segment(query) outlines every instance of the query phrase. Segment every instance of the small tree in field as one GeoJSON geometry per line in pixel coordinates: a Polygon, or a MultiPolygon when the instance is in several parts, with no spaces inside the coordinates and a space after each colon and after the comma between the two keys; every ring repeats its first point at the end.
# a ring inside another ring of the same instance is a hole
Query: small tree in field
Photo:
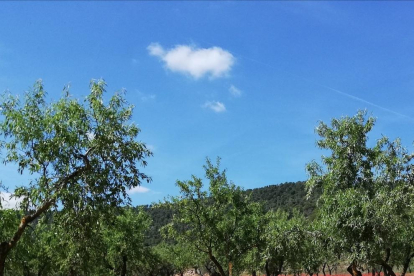
{"type": "Polygon", "coordinates": [[[134,263],[141,261],[145,258],[144,250],[145,232],[150,227],[151,219],[145,211],[141,210],[125,209],[126,208],[119,210],[120,214],[115,218],[113,222],[103,224],[104,251],[106,251],[105,255],[106,267],[108,267],[114,275],[118,275],[123,276],[127,275],[134,263]]]}
{"type": "Polygon", "coordinates": [[[201,179],[194,176],[192,180],[182,182],[178,180],[177,184],[180,189],[181,196],[172,198],[172,202],[171,207],[175,209],[175,214],[173,218],[173,222],[167,226],[168,236],[179,242],[187,243],[200,253],[209,258],[222,276],[232,276],[232,270],[238,270],[241,261],[248,250],[254,246],[254,234],[256,230],[256,226],[254,223],[257,209],[255,203],[251,203],[247,195],[238,187],[233,184],[228,182],[225,171],[220,171],[218,161],[215,167],[208,158],[207,163],[204,167],[209,184],[208,190],[205,190],[201,179]]]}
{"type": "MultiPolygon", "coordinates": [[[[24,198],[22,205],[25,213],[11,235],[3,238],[0,245],[0,276],[4,275],[6,257],[19,241],[28,225],[37,219],[49,209],[58,207],[63,211],[72,209],[77,210],[85,206],[91,207],[95,210],[103,209],[107,206],[117,206],[128,201],[127,189],[137,186],[144,180],[149,181],[149,177],[141,172],[138,167],[146,165],[146,158],[152,154],[142,142],[135,140],[140,130],[135,124],[130,123],[133,107],[128,105],[121,94],[115,94],[104,104],[105,81],[91,81],[90,93],[83,102],[70,98],[68,90],[58,102],[46,103],[46,94],[41,81],[37,82],[32,90],[26,93],[22,101],[17,97],[5,95],[0,103],[2,119],[0,123],[0,134],[3,138],[0,143],[4,156],[3,162],[17,164],[19,173],[27,172],[32,175],[32,179],[26,186],[15,189],[15,196],[24,198]]],[[[70,212],[75,216],[78,212],[70,212]]]]}

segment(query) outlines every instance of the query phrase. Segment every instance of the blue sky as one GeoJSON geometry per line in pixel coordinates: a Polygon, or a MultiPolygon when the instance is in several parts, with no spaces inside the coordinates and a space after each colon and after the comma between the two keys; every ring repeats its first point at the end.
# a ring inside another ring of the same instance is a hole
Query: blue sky
{"type": "MultiPolygon", "coordinates": [[[[413,103],[414,81],[414,2],[285,2],[208,2],[204,1],[162,2],[94,2],[0,2],[0,91],[8,90],[14,94],[23,94],[37,79],[41,78],[51,99],[58,99],[64,85],[71,83],[71,93],[78,98],[86,96],[90,79],[105,78],[110,94],[125,87],[127,100],[136,106],[133,120],[141,127],[140,139],[153,149],[154,154],[143,171],[153,177],[153,181],[138,193],[130,193],[134,204],[149,204],[178,193],[175,181],[190,179],[192,174],[202,176],[205,158],[222,157],[222,168],[228,168],[228,178],[246,189],[290,181],[306,180],[305,164],[313,159],[319,160],[322,152],[315,147],[316,136],[314,129],[319,121],[356,113],[358,109],[366,109],[378,119],[370,139],[371,143],[383,135],[393,138],[399,137],[410,150],[414,138],[414,116],[413,103]]],[[[0,167],[2,183],[12,189],[16,185],[23,185],[27,179],[17,176],[12,166],[0,167]]]]}

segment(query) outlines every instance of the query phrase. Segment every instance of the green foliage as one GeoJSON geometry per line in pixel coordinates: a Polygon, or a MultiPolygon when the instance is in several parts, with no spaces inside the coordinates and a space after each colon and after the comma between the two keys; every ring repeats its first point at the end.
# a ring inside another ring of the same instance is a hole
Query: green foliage
{"type": "Polygon", "coordinates": [[[145,250],[144,246],[145,232],[149,228],[151,221],[147,213],[142,210],[137,211],[130,208],[118,210],[120,212],[113,221],[109,220],[104,220],[101,222],[104,247],[104,251],[103,253],[106,264],[107,267],[111,267],[113,272],[121,273],[124,265],[133,268],[136,263],[142,262],[145,257],[145,250]]]}
{"type": "Polygon", "coordinates": [[[103,203],[116,205],[123,203],[123,199],[127,198],[126,189],[139,185],[142,180],[150,180],[147,176],[138,170],[137,163],[146,166],[145,157],[151,156],[151,152],[147,149],[143,143],[136,141],[139,130],[137,126],[128,122],[132,115],[132,106],[128,106],[121,94],[114,94],[106,105],[103,98],[106,84],[102,80],[91,82],[90,88],[91,92],[83,103],[71,98],[68,93],[58,101],[50,104],[46,104],[46,93],[41,82],[37,82],[32,90],[27,92],[22,103],[17,96],[5,95],[1,105],[1,113],[5,119],[0,123],[0,131],[4,138],[1,145],[6,152],[3,163],[14,163],[18,165],[18,170],[21,174],[26,170],[36,178],[26,187],[21,187],[15,191],[16,196],[25,196],[25,201],[31,203],[29,207],[35,207],[43,203],[46,199],[54,198],[60,202],[63,207],[74,208],[73,204],[74,200],[79,204],[87,203],[97,206],[103,203]]]}
{"type": "MultiPolygon", "coordinates": [[[[48,210],[59,206],[65,225],[76,224],[86,226],[95,224],[98,216],[95,214],[108,212],[108,207],[115,207],[129,202],[128,189],[140,185],[142,181],[150,181],[149,177],[140,171],[139,166],[145,166],[147,157],[152,155],[145,145],[137,140],[140,129],[134,124],[130,123],[133,107],[128,105],[121,94],[117,93],[110,98],[107,104],[104,103],[105,81],[91,81],[90,93],[83,102],[71,98],[66,88],[63,96],[58,102],[46,103],[46,93],[40,80],[37,82],[32,90],[26,93],[23,102],[16,96],[4,95],[0,107],[0,111],[3,119],[0,123],[0,134],[3,138],[0,145],[4,155],[3,163],[15,163],[20,173],[27,172],[32,175],[30,183],[14,190],[15,196],[23,198],[22,208],[25,212],[20,224],[16,224],[16,231],[3,239],[0,245],[0,276],[4,269],[3,264],[5,257],[21,238],[27,226],[35,221],[48,210]]],[[[92,236],[92,229],[86,236],[78,237],[72,236],[69,240],[81,241],[92,236]]],[[[79,263],[84,260],[79,257],[79,263]]],[[[83,234],[87,232],[79,231],[83,234]]]]}
{"type": "Polygon", "coordinates": [[[248,190],[246,190],[246,193],[251,193],[251,200],[255,202],[262,202],[266,211],[279,209],[291,213],[295,209],[306,215],[307,217],[312,216],[316,207],[316,202],[320,195],[321,191],[318,187],[307,199],[307,195],[305,186],[305,182],[300,181],[298,182],[289,182],[276,185],[271,185],[259,188],[248,190]]]}
{"type": "MultiPolygon", "coordinates": [[[[287,182],[289,183],[284,183],[257,188],[244,191],[249,197],[251,201],[261,203],[266,211],[280,209],[291,214],[295,208],[307,217],[313,217],[316,206],[316,202],[320,195],[321,189],[318,188],[314,191],[309,199],[306,198],[305,182],[287,182]]],[[[156,205],[151,205],[139,206],[146,210],[151,217],[153,222],[148,232],[146,243],[148,245],[155,245],[162,242],[162,236],[159,231],[162,227],[171,222],[173,215],[173,209],[164,204],[160,204],[156,205]]]]}
{"type": "Polygon", "coordinates": [[[170,207],[174,208],[174,215],[172,223],[166,226],[167,236],[179,242],[186,242],[192,246],[201,253],[210,258],[222,276],[227,276],[231,271],[232,264],[236,267],[241,260],[242,254],[252,247],[252,239],[255,227],[252,223],[252,216],[255,216],[256,204],[252,203],[243,191],[232,183],[228,183],[225,171],[220,171],[219,166],[219,159],[215,167],[208,158],[207,163],[204,167],[209,184],[208,190],[204,190],[203,183],[201,179],[194,176],[188,181],[178,181],[177,184],[180,189],[181,196],[172,198],[170,207]]]}
{"type": "Polygon", "coordinates": [[[352,269],[356,269],[357,264],[367,263],[371,265],[381,264],[387,272],[393,274],[390,264],[390,252],[394,256],[398,255],[399,248],[394,245],[401,232],[406,232],[400,228],[405,227],[410,222],[409,218],[412,213],[412,207],[409,203],[413,198],[413,169],[411,161],[412,157],[401,145],[399,140],[392,142],[387,138],[382,136],[372,148],[367,146],[368,134],[374,125],[375,120],[371,117],[367,118],[365,112],[359,112],[356,116],[333,119],[330,126],[323,123],[316,129],[321,138],[318,142],[318,146],[322,149],[330,151],[330,155],[322,157],[323,166],[313,162],[307,166],[310,177],[307,183],[308,192],[311,193],[314,187],[322,187],[321,206],[319,217],[322,223],[327,225],[328,232],[324,233],[331,236],[337,250],[342,251],[352,264],[352,269]]]}
{"type": "Polygon", "coordinates": [[[198,252],[194,250],[194,248],[188,243],[178,242],[180,243],[171,244],[165,243],[161,243],[155,247],[155,252],[159,255],[161,259],[164,263],[169,265],[171,270],[176,274],[183,275],[185,271],[190,268],[198,266],[198,262],[197,258],[198,252]]]}

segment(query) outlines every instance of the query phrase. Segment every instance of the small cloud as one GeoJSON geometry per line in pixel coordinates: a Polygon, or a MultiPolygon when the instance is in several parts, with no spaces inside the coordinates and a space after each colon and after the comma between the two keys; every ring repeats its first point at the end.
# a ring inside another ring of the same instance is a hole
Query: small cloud
{"type": "Polygon", "coordinates": [[[23,199],[14,197],[11,193],[4,192],[0,192],[0,200],[2,208],[3,209],[19,209],[20,203],[21,203],[23,199]]]}
{"type": "Polygon", "coordinates": [[[142,186],[136,186],[138,187],[131,188],[128,192],[128,194],[132,195],[133,194],[142,193],[146,193],[150,191],[151,190],[147,188],[142,186]]]}
{"type": "Polygon", "coordinates": [[[242,95],[242,91],[233,85],[231,85],[229,89],[230,94],[234,97],[240,97],[242,95]]]}
{"type": "Polygon", "coordinates": [[[197,79],[207,75],[213,78],[225,76],[231,69],[235,60],[234,56],[229,52],[219,47],[203,48],[196,48],[192,46],[184,45],[177,45],[175,48],[165,51],[162,46],[157,43],[152,43],[147,48],[150,55],[160,58],[165,64],[166,68],[174,72],[188,74],[197,79]]]}
{"type": "Polygon", "coordinates": [[[150,54],[151,55],[161,57],[165,55],[164,48],[163,50],[162,46],[157,43],[151,43],[147,48],[150,54]]]}
{"type": "Polygon", "coordinates": [[[226,110],[226,108],[224,104],[220,102],[216,101],[207,101],[202,107],[211,109],[212,110],[217,113],[225,112],[226,110]]]}

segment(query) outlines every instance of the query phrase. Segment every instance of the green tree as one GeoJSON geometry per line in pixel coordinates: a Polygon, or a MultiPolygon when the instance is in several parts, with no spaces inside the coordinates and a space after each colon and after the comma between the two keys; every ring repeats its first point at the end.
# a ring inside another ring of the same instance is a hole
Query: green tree
{"type": "Polygon", "coordinates": [[[106,252],[103,241],[101,228],[100,226],[104,220],[113,221],[113,215],[108,213],[96,212],[92,206],[88,205],[76,210],[62,210],[54,212],[53,218],[52,229],[55,239],[50,246],[52,251],[54,252],[53,257],[54,262],[57,267],[59,272],[72,276],[85,274],[88,275],[100,275],[107,274],[108,270],[104,265],[104,257],[102,252],[106,252]]]}
{"type": "Polygon", "coordinates": [[[191,181],[178,181],[177,184],[180,189],[181,196],[173,197],[171,201],[171,206],[175,211],[172,223],[168,225],[168,232],[169,236],[180,242],[186,242],[192,245],[195,249],[209,258],[214,264],[221,276],[227,276],[232,275],[233,266],[237,266],[240,262],[242,257],[253,245],[252,239],[255,228],[251,219],[256,209],[255,204],[250,202],[249,197],[238,187],[233,184],[228,182],[225,171],[220,171],[219,166],[219,159],[215,167],[208,158],[207,163],[204,167],[209,184],[208,190],[204,190],[202,179],[193,176],[191,181]]]}
{"type": "Polygon", "coordinates": [[[144,246],[145,234],[149,227],[150,227],[151,221],[148,215],[145,211],[128,208],[119,210],[120,214],[111,222],[109,223],[105,220],[102,225],[103,226],[104,254],[106,265],[115,275],[125,276],[128,272],[128,268],[141,261],[145,258],[145,250],[144,246]]]}
{"type": "Polygon", "coordinates": [[[46,93],[41,82],[37,82],[32,90],[26,93],[23,101],[11,95],[4,95],[0,108],[3,119],[0,123],[0,132],[3,137],[1,144],[4,155],[4,162],[17,164],[19,173],[28,172],[34,177],[26,186],[16,189],[14,193],[17,197],[22,197],[25,213],[13,234],[4,238],[0,245],[0,276],[4,276],[5,262],[8,254],[17,244],[28,225],[36,220],[51,208],[74,209],[80,204],[86,204],[98,210],[106,206],[118,206],[128,200],[127,189],[141,184],[144,179],[149,182],[150,178],[139,170],[139,165],[146,166],[146,157],[151,155],[145,144],[136,140],[140,129],[134,124],[129,122],[134,107],[128,105],[119,92],[110,98],[108,104],[104,104],[105,81],[91,81],[90,92],[83,103],[70,97],[67,88],[64,95],[58,102],[46,103],[46,93]]]}
{"type": "Polygon", "coordinates": [[[267,240],[265,239],[265,235],[266,227],[269,222],[268,218],[265,214],[264,208],[264,204],[261,203],[250,206],[255,209],[251,215],[248,223],[254,226],[254,228],[251,232],[251,248],[244,254],[241,268],[245,271],[251,272],[252,276],[256,276],[258,271],[260,272],[263,267],[263,251],[265,251],[267,247],[267,240]]]}
{"type": "Polygon", "coordinates": [[[173,244],[169,244],[164,242],[162,242],[155,247],[157,253],[161,258],[164,262],[169,264],[173,274],[178,274],[181,276],[183,276],[186,270],[193,267],[197,266],[197,252],[194,252],[194,248],[190,244],[181,242],[173,244]]]}
{"type": "Polygon", "coordinates": [[[265,271],[267,276],[277,276],[289,270],[295,274],[299,274],[303,270],[310,275],[318,272],[318,269],[321,264],[321,258],[320,251],[318,247],[318,237],[320,234],[311,226],[311,222],[296,210],[293,210],[292,215],[279,209],[276,211],[269,211],[266,215],[268,222],[263,237],[265,241],[266,245],[263,256],[265,265],[265,271]]]}
{"type": "MultiPolygon", "coordinates": [[[[43,275],[48,275],[54,272],[58,271],[55,264],[56,248],[55,244],[57,243],[58,239],[57,235],[53,232],[53,228],[50,222],[50,212],[45,216],[44,216],[25,231],[15,249],[10,252],[9,256],[10,260],[8,264],[14,275],[20,274],[29,276],[34,275],[42,276],[43,275]]],[[[20,216],[15,218],[18,220],[20,216]]],[[[15,227],[14,223],[13,227],[13,231],[15,227]]]]}
{"type": "Polygon", "coordinates": [[[375,120],[371,117],[366,118],[366,113],[361,111],[353,117],[344,117],[340,119],[333,119],[330,126],[324,123],[320,123],[316,130],[321,138],[317,143],[319,148],[330,151],[330,155],[322,157],[323,166],[313,162],[306,166],[310,177],[306,185],[310,194],[315,187],[322,187],[322,195],[320,199],[321,206],[319,219],[331,229],[328,233],[337,246],[350,261],[348,271],[351,275],[356,276],[362,274],[358,269],[362,264],[381,265],[387,275],[395,275],[391,263],[399,250],[396,244],[398,230],[401,225],[407,226],[409,214],[413,212],[408,202],[413,199],[413,175],[411,162],[412,156],[401,146],[399,140],[392,142],[387,138],[382,136],[372,148],[367,145],[368,135],[374,125],[375,120]]]}

